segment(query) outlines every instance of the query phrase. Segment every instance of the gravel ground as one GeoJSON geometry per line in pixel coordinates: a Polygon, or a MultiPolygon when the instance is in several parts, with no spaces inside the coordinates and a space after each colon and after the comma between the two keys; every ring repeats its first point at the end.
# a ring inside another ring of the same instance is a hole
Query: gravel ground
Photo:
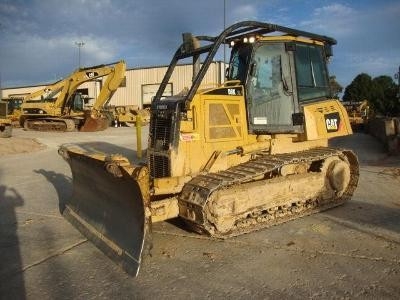
{"type": "Polygon", "coordinates": [[[270,228],[223,241],[212,239],[189,232],[178,219],[153,225],[153,238],[154,246],[151,257],[147,257],[137,278],[129,277],[61,217],[58,204],[71,195],[71,174],[68,166],[57,154],[58,145],[71,142],[86,142],[133,157],[135,146],[135,128],[110,128],[104,132],[90,133],[37,133],[14,129],[12,138],[0,142],[0,272],[0,299],[202,299],[206,298],[215,299],[273,299],[277,298],[306,299],[328,298],[349,299],[399,299],[400,292],[400,157],[388,157],[381,146],[373,137],[359,133],[332,141],[331,145],[353,149],[359,156],[361,174],[358,188],[352,200],[340,207],[270,228]],[[26,150],[10,153],[6,142],[18,142],[32,141],[32,146],[20,146],[26,150]]]}

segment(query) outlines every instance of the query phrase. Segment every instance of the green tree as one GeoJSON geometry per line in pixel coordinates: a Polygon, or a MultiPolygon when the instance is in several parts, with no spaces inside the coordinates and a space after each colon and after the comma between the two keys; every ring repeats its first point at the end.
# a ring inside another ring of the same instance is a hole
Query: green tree
{"type": "Polygon", "coordinates": [[[337,99],[339,99],[339,94],[343,91],[343,87],[336,81],[336,76],[330,76],[329,81],[332,94],[333,97],[337,99]]]}
{"type": "Polygon", "coordinates": [[[343,96],[343,100],[347,102],[360,102],[364,100],[369,100],[373,94],[374,93],[374,89],[372,80],[371,76],[365,73],[360,73],[362,74],[357,75],[350,84],[345,89],[344,95],[343,96]]]}
{"type": "Polygon", "coordinates": [[[397,116],[400,112],[400,105],[399,100],[397,96],[397,92],[398,88],[397,85],[390,76],[383,75],[375,78],[373,80],[374,93],[370,99],[370,103],[378,113],[379,112],[384,115],[391,116],[397,116]]]}
{"type": "Polygon", "coordinates": [[[361,73],[355,77],[351,83],[345,89],[343,100],[347,102],[360,102],[364,100],[367,100],[371,109],[376,113],[382,114],[388,116],[396,116],[400,114],[400,103],[398,95],[398,86],[390,76],[382,75],[372,79],[371,76],[365,73],[361,73]]]}

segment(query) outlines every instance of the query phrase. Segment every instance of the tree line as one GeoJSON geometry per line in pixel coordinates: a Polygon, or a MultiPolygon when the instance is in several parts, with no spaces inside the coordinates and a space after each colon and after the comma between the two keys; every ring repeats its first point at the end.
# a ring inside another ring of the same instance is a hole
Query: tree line
{"type": "MultiPolygon", "coordinates": [[[[386,116],[400,116],[400,95],[399,85],[395,83],[393,79],[389,76],[384,75],[373,78],[369,75],[365,73],[361,73],[355,77],[351,83],[344,90],[343,101],[350,102],[359,102],[367,100],[370,108],[375,114],[380,114],[386,116]]],[[[335,75],[330,78],[332,92],[337,99],[343,88],[336,81],[335,75]]]]}

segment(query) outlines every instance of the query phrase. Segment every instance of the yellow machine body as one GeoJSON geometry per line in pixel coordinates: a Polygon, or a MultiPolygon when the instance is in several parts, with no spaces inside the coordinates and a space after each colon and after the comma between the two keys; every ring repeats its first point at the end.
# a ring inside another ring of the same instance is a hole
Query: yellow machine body
{"type": "Polygon", "coordinates": [[[12,122],[8,117],[8,103],[4,101],[0,101],[0,138],[2,138],[11,137],[12,133],[12,122]]]}
{"type": "Polygon", "coordinates": [[[91,144],[63,145],[58,151],[70,165],[73,176],[73,198],[66,204],[64,215],[110,257],[130,274],[137,275],[142,257],[151,242],[151,223],[180,216],[193,231],[220,238],[226,238],[271,226],[342,204],[351,198],[358,181],[358,159],[351,150],[328,148],[328,139],[352,134],[347,112],[340,102],[330,97],[326,62],[336,41],[331,38],[271,24],[247,21],[234,24],[216,37],[195,37],[184,33],[184,41],[175,54],[151,106],[147,165],[136,163],[134,157],[102,153],[91,144]],[[201,88],[201,82],[218,48],[223,42],[232,46],[231,57],[224,84],[213,88],[201,88]],[[194,76],[191,88],[172,97],[162,97],[165,88],[178,61],[192,56],[194,76]],[[201,66],[199,58],[206,55],[201,66]],[[281,35],[268,35],[280,31],[281,35]],[[210,43],[201,46],[200,41],[210,43]]]}

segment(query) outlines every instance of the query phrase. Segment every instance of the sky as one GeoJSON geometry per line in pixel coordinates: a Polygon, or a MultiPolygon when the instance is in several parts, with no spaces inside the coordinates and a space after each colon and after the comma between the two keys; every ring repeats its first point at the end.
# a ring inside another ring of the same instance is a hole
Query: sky
{"type": "Polygon", "coordinates": [[[53,82],[70,74],[79,66],[79,48],[81,67],[109,63],[124,59],[128,68],[146,67],[158,65],[168,65],[181,41],[182,32],[191,32],[196,35],[218,35],[224,28],[239,21],[252,20],[277,24],[332,37],[339,42],[333,49],[334,56],[329,65],[330,72],[344,88],[360,73],[366,73],[374,77],[382,75],[394,76],[400,66],[400,0],[350,0],[346,1],[304,0],[124,0],[0,0],[0,72],[2,88],[29,85],[35,85],[53,82]],[[76,45],[81,42],[85,43],[81,48],[76,45]]]}

